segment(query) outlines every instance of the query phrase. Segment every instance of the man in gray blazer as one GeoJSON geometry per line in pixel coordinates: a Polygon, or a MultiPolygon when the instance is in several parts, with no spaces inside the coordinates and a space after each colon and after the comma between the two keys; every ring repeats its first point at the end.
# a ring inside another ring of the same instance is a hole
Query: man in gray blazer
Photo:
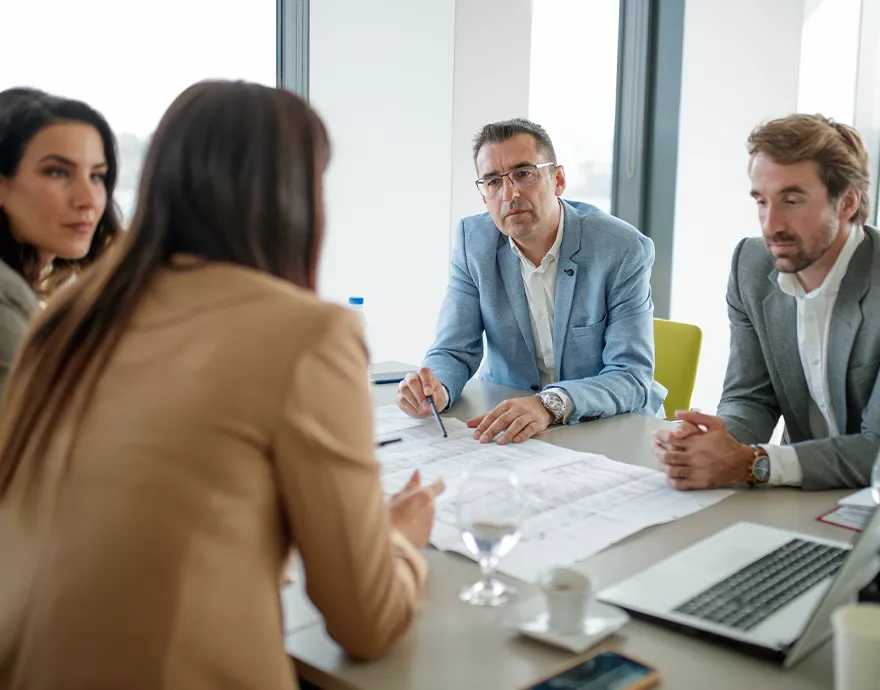
{"type": "Polygon", "coordinates": [[[796,115],[769,122],[753,131],[749,139],[751,194],[756,200],[763,237],[742,240],[734,253],[727,297],[731,329],[731,349],[724,389],[717,417],[691,412],[677,412],[680,429],[655,433],[654,450],[674,487],[681,489],[703,489],[747,482],[821,489],[866,486],[880,445],[880,233],[865,224],[868,214],[869,158],[859,134],[852,128],[818,116],[796,115]],[[781,414],[785,424],[785,443],[779,447],[768,443],[781,414]]]}

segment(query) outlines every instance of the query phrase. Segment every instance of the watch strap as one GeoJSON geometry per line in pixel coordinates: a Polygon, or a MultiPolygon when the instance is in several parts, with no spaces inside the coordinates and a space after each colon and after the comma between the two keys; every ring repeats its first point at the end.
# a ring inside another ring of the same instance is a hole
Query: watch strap
{"type": "Polygon", "coordinates": [[[552,424],[561,424],[565,415],[565,401],[559,394],[552,390],[539,393],[538,396],[544,406],[553,417],[552,424]]]}
{"type": "Polygon", "coordinates": [[[769,461],[769,454],[764,447],[753,444],[750,447],[753,453],[752,461],[749,467],[749,478],[748,482],[751,484],[757,484],[766,483],[769,481],[769,477],[763,480],[759,479],[756,474],[755,471],[756,464],[763,458],[767,458],[769,461]]]}

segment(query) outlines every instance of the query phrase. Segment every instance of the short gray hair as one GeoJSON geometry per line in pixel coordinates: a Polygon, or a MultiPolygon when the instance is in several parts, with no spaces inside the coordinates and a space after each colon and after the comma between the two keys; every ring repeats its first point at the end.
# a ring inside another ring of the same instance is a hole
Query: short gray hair
{"type": "Polygon", "coordinates": [[[473,156],[475,167],[479,152],[484,145],[504,142],[520,134],[529,134],[536,140],[538,150],[548,158],[548,162],[556,163],[556,154],[551,140],[545,129],[536,123],[523,118],[515,118],[485,125],[477,134],[474,139],[473,156]]]}

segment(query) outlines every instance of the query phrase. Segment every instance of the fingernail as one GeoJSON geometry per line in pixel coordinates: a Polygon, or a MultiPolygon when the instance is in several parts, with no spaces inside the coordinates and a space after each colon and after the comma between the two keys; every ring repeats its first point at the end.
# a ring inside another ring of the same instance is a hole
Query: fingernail
{"type": "Polygon", "coordinates": [[[473,438],[476,439],[480,439],[481,435],[481,432],[477,431],[475,433],[474,431],[473,438]]]}
{"type": "Polygon", "coordinates": [[[507,438],[503,435],[498,439],[497,443],[500,445],[503,445],[507,443],[507,438]]]}
{"type": "Polygon", "coordinates": [[[483,443],[490,441],[491,439],[488,434],[483,434],[480,438],[481,442],[485,442],[483,443]]]}

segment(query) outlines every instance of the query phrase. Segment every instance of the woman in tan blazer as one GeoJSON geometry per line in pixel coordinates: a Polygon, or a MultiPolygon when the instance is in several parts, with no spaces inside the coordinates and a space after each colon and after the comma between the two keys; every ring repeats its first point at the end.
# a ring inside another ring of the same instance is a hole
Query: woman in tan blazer
{"type": "Polygon", "coordinates": [[[0,431],[0,689],[118,689],[296,688],[295,672],[284,650],[279,580],[292,546],[301,552],[309,596],[323,614],[329,634],[352,656],[368,659],[383,654],[407,631],[427,572],[417,548],[428,541],[438,487],[412,487],[389,508],[383,498],[374,454],[366,354],[358,321],[348,310],[321,302],[313,293],[323,224],[321,180],[329,149],[323,126],[308,106],[291,93],[246,83],[211,82],[191,86],[170,106],[148,151],[133,227],[111,254],[64,291],[40,314],[12,370],[0,431]]]}

